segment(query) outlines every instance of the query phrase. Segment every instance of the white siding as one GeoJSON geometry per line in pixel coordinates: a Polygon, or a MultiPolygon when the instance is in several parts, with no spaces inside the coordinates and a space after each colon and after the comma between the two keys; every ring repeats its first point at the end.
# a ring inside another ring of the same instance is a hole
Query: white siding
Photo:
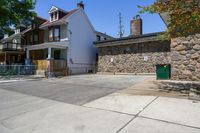
{"type": "Polygon", "coordinates": [[[67,37],[67,25],[61,25],[60,28],[60,37],[61,41],[62,39],[66,39],[67,37]]]}
{"type": "Polygon", "coordinates": [[[95,58],[97,51],[95,47],[94,49],[93,42],[96,41],[96,35],[94,30],[87,18],[87,17],[82,9],[81,8],[78,12],[71,16],[69,20],[68,19],[69,26],[68,24],[68,29],[72,31],[72,33],[71,37],[69,37],[71,40],[70,49],[69,47],[68,56],[68,66],[72,68],[72,72],[75,73],[81,73],[85,71],[86,69],[86,67],[92,67],[95,62],[95,58]],[[70,59],[71,58],[73,62],[73,64],[71,64],[70,59]],[[81,67],[79,70],[75,68],[77,67],[81,67]],[[69,52],[70,50],[71,52],[71,53],[69,52]]]}

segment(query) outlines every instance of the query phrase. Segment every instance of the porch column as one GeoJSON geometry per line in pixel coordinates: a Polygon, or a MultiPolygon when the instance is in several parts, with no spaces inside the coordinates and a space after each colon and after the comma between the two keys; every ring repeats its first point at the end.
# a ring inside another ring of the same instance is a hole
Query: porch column
{"type": "Polygon", "coordinates": [[[29,59],[30,57],[30,52],[27,48],[26,53],[26,59],[29,59]]]}
{"type": "Polygon", "coordinates": [[[46,59],[51,59],[51,52],[52,48],[48,48],[48,58],[46,59]]]}
{"type": "Polygon", "coordinates": [[[5,59],[4,57],[5,61],[4,59],[4,64],[7,65],[7,53],[5,51],[5,59]]]}

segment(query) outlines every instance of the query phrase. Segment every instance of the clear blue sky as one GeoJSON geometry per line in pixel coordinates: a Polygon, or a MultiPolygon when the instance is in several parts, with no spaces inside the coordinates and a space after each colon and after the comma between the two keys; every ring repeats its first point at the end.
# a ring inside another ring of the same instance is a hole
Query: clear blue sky
{"type": "MultiPolygon", "coordinates": [[[[88,16],[94,27],[97,31],[105,32],[110,35],[117,37],[117,34],[119,22],[118,16],[119,12],[121,12],[123,17],[123,23],[125,27],[125,36],[129,35],[130,33],[130,21],[133,16],[137,15],[139,10],[136,5],[146,6],[151,4],[156,0],[83,0],[83,1],[85,5],[85,10],[88,16]]],[[[35,11],[37,12],[39,16],[46,18],[48,18],[48,11],[51,7],[53,5],[68,11],[69,10],[76,8],[76,4],[81,0],[37,0],[37,3],[35,11]]],[[[140,15],[143,20],[143,33],[149,33],[163,31],[167,28],[161,19],[157,14],[152,15],[152,14],[145,13],[145,14],[140,15]]]]}

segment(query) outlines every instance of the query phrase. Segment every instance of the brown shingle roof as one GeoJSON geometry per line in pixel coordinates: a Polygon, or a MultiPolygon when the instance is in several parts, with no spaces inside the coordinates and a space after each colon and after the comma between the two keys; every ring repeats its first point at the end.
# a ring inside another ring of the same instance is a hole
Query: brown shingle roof
{"type": "Polygon", "coordinates": [[[51,26],[60,22],[62,22],[68,18],[70,16],[75,13],[78,9],[73,9],[75,10],[72,10],[68,12],[67,13],[65,16],[58,20],[52,22],[48,21],[47,21],[40,26],[40,28],[51,26]]]}

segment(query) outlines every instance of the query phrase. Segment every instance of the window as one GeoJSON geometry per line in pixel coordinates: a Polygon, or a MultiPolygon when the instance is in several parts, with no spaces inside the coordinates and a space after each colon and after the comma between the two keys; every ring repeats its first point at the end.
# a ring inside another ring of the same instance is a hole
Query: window
{"type": "Polygon", "coordinates": [[[50,29],[49,30],[49,41],[53,41],[53,28],[52,28],[50,29]]]}
{"type": "Polygon", "coordinates": [[[60,40],[59,33],[60,32],[59,28],[55,28],[54,31],[54,41],[59,41],[60,40]]]}
{"type": "Polygon", "coordinates": [[[55,20],[59,19],[58,18],[58,14],[59,13],[55,12],[55,20]]]}
{"type": "Polygon", "coordinates": [[[59,41],[60,39],[60,27],[51,27],[49,30],[49,41],[59,41]]]}
{"type": "Polygon", "coordinates": [[[33,36],[31,34],[29,39],[31,40],[29,40],[31,44],[32,42],[33,44],[33,36]]]}
{"type": "Polygon", "coordinates": [[[17,49],[17,40],[15,38],[13,41],[13,49],[17,49]]]}
{"type": "Polygon", "coordinates": [[[99,35],[95,36],[97,37],[97,41],[101,41],[101,37],[99,35]]]}
{"type": "Polygon", "coordinates": [[[50,17],[51,21],[53,21],[54,15],[54,13],[51,13],[51,19],[50,17]]]}
{"type": "Polygon", "coordinates": [[[15,39],[13,39],[13,44],[17,44],[17,40],[15,39]]]}
{"type": "Polygon", "coordinates": [[[58,20],[58,12],[52,12],[50,15],[50,21],[53,21],[58,20]]]}
{"type": "Polygon", "coordinates": [[[34,36],[34,42],[37,43],[39,39],[38,40],[38,35],[36,33],[34,36]]]}

